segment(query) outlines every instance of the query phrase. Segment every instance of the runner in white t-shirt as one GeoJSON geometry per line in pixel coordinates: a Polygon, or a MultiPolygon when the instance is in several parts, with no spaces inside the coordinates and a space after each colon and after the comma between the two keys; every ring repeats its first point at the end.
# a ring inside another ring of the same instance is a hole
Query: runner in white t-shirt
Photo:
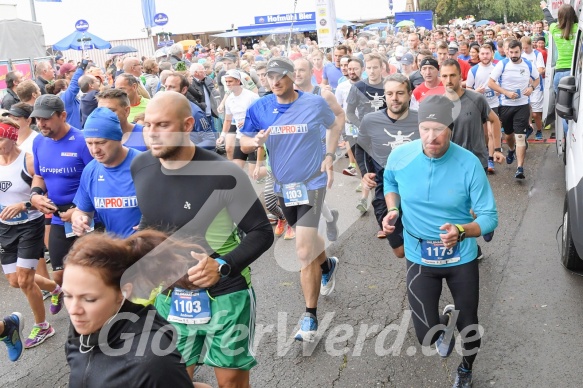
{"type": "Polygon", "coordinates": [[[542,118],[543,106],[543,84],[542,76],[545,71],[545,65],[543,55],[537,50],[533,49],[531,38],[526,36],[521,39],[523,52],[522,53],[522,57],[530,61],[534,67],[536,67],[540,76],[540,82],[533,92],[530,97],[530,102],[533,119],[534,117],[536,135],[535,136],[535,140],[543,140],[542,130],[543,128],[542,118]]]}
{"type": "MultiPolygon", "coordinates": [[[[486,98],[491,109],[498,115],[499,99],[499,94],[487,86],[491,74],[495,66],[492,61],[493,59],[493,51],[490,45],[481,45],[479,52],[480,63],[472,67],[468,73],[466,84],[466,88],[475,90],[477,92],[483,94],[486,98]]],[[[487,121],[485,127],[486,144],[488,145],[488,172],[492,174],[495,172],[493,156],[495,149],[494,139],[493,137],[494,129],[491,122],[487,121]]],[[[500,120],[493,125],[500,126],[500,120]]],[[[500,128],[495,128],[499,130],[500,128]]]]}
{"type": "Polygon", "coordinates": [[[244,124],[247,108],[253,104],[259,97],[257,94],[243,88],[241,82],[241,76],[239,70],[228,70],[224,77],[227,86],[232,92],[227,98],[225,104],[225,118],[223,126],[223,130],[217,142],[218,145],[225,143],[228,158],[233,161],[243,169],[246,161],[249,161],[249,175],[252,177],[257,158],[255,152],[248,154],[241,152],[239,141],[241,136],[240,129],[244,124]]]}

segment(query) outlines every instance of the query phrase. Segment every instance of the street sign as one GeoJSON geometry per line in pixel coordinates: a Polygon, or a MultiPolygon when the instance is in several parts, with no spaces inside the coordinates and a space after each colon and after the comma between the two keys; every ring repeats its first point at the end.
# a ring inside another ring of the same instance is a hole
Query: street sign
{"type": "Polygon", "coordinates": [[[168,22],[168,17],[166,14],[162,13],[157,13],[154,17],[154,23],[159,26],[163,26],[167,24],[168,22]]]}
{"type": "Polygon", "coordinates": [[[88,22],[86,20],[80,19],[75,24],[75,29],[80,32],[84,32],[88,30],[89,26],[88,22]]]}

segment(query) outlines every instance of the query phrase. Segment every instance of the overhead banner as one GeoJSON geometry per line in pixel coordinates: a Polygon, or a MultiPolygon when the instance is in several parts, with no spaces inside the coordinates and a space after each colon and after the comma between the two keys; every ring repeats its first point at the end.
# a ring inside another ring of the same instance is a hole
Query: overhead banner
{"type": "Polygon", "coordinates": [[[302,13],[278,14],[262,16],[255,16],[254,18],[255,24],[262,24],[285,23],[295,22],[314,21],[315,19],[315,12],[300,12],[302,13]]]}
{"type": "Polygon", "coordinates": [[[319,47],[323,47],[330,48],[335,46],[337,29],[336,21],[335,6],[334,0],[316,0],[316,15],[317,37],[319,47]]]}
{"type": "Polygon", "coordinates": [[[551,0],[550,3],[549,5],[548,3],[548,8],[550,11],[554,19],[555,17],[555,20],[558,16],[558,11],[561,6],[565,3],[563,0],[551,0]]]}

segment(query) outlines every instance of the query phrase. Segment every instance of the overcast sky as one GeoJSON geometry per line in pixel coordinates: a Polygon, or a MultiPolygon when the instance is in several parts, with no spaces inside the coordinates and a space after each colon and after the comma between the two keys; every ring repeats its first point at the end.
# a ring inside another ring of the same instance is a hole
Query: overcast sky
{"type": "MultiPolygon", "coordinates": [[[[43,24],[46,45],[53,44],[74,31],[75,22],[80,19],[86,19],[90,25],[89,31],[107,40],[113,40],[146,37],[141,10],[141,0],[62,0],[62,3],[35,2],[37,20],[43,24]]],[[[164,30],[174,33],[191,33],[231,29],[231,24],[237,26],[253,24],[254,16],[289,13],[293,12],[294,0],[156,0],[156,11],[166,13],[170,19],[164,30]]],[[[377,18],[385,18],[389,12],[388,0],[335,0],[337,18],[355,20],[377,18]]],[[[18,18],[31,20],[30,0],[12,0],[18,4],[18,18]]],[[[316,0],[297,0],[297,12],[314,12],[316,0]]],[[[404,10],[406,0],[393,0],[395,12],[404,10]]],[[[162,27],[156,27],[153,33],[162,31],[162,27]]]]}

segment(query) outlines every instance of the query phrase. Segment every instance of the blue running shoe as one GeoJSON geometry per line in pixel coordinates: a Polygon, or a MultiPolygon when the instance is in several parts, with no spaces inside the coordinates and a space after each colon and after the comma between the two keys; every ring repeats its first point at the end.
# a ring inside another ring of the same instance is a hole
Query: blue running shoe
{"type": "Polygon", "coordinates": [[[21,314],[16,312],[6,317],[5,316],[4,321],[6,326],[7,334],[5,337],[0,339],[0,340],[6,344],[8,351],[8,356],[10,361],[14,362],[20,359],[22,355],[23,351],[22,333],[24,326],[24,320],[21,314]]]}
{"type": "Polygon", "coordinates": [[[447,325],[445,330],[441,334],[438,338],[436,342],[436,349],[439,355],[443,358],[449,357],[451,354],[455,346],[455,339],[454,332],[456,321],[452,318],[455,310],[455,305],[447,305],[443,311],[443,315],[449,316],[447,325]]]}
{"type": "Polygon", "coordinates": [[[543,136],[542,131],[537,131],[535,135],[535,140],[540,141],[544,140],[543,136]]]}
{"type": "Polygon", "coordinates": [[[526,139],[527,139],[531,136],[534,131],[535,130],[531,127],[533,126],[529,126],[526,131],[526,139]]]}
{"type": "Polygon", "coordinates": [[[512,164],[514,162],[515,158],[515,151],[511,150],[509,150],[507,155],[506,160],[507,164],[512,164]]]}
{"type": "Polygon", "coordinates": [[[327,274],[322,274],[321,286],[320,290],[320,294],[324,296],[330,295],[334,289],[335,285],[335,278],[337,270],[339,263],[338,257],[331,257],[327,259],[329,264],[330,270],[327,274]]]}
{"type": "Polygon", "coordinates": [[[494,174],[495,170],[494,160],[488,160],[487,170],[489,174],[494,174]]]}
{"type": "Polygon", "coordinates": [[[483,237],[486,242],[490,242],[493,238],[494,234],[494,231],[491,232],[483,235],[483,237]]]}
{"type": "Polygon", "coordinates": [[[313,342],[316,336],[317,331],[318,327],[318,322],[316,317],[312,314],[306,312],[302,317],[299,322],[300,328],[295,336],[295,340],[309,342],[313,342]]]}
{"type": "Polygon", "coordinates": [[[518,167],[516,172],[515,174],[515,178],[518,179],[525,179],[525,176],[523,167],[518,167]]]}
{"type": "Polygon", "coordinates": [[[464,370],[460,367],[458,367],[457,372],[456,378],[454,383],[453,388],[471,388],[472,386],[472,371],[468,371],[464,370]]]}

